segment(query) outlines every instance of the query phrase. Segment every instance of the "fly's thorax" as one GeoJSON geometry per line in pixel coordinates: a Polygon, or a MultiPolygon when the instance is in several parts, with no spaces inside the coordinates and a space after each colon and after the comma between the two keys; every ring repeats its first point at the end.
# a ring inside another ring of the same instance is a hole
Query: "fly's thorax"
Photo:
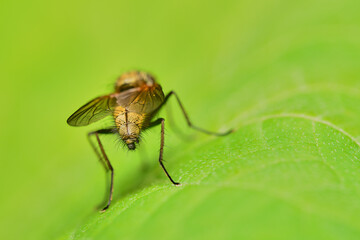
{"type": "Polygon", "coordinates": [[[130,111],[123,107],[119,106],[117,107],[116,107],[113,114],[117,128],[120,128],[120,126],[125,125],[135,125],[141,130],[146,120],[147,119],[145,114],[142,114],[135,112],[130,111]]]}
{"type": "Polygon", "coordinates": [[[146,116],[143,114],[141,114],[134,112],[129,111],[123,107],[117,106],[114,112],[114,117],[116,126],[118,130],[119,134],[122,139],[128,146],[131,150],[135,149],[135,143],[138,143],[139,141],[140,134],[143,127],[147,120],[146,116]]]}
{"type": "Polygon", "coordinates": [[[140,137],[140,127],[133,123],[129,123],[127,124],[121,125],[118,130],[120,135],[122,139],[127,145],[132,144],[138,143],[139,135],[140,137]]]}
{"type": "Polygon", "coordinates": [[[155,80],[153,76],[145,72],[137,71],[132,71],[122,74],[117,80],[115,86],[115,90],[116,92],[120,92],[133,88],[141,87],[146,86],[151,87],[155,84],[155,80]]]}

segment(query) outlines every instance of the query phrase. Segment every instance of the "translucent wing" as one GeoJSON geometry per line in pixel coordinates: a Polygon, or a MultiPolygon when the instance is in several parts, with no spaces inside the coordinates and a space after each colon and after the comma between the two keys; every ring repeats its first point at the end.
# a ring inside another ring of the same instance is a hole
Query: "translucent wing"
{"type": "Polygon", "coordinates": [[[72,126],[83,126],[88,125],[101,119],[107,116],[111,115],[113,109],[116,105],[116,96],[118,95],[111,94],[113,95],[108,95],[99,97],[94,99],[83,106],[74,113],[68,118],[67,123],[72,126]]]}
{"type": "Polygon", "coordinates": [[[130,111],[147,114],[152,112],[156,110],[163,102],[165,97],[160,85],[155,85],[151,87],[143,87],[133,88],[120,93],[117,97],[117,104],[128,109],[130,111]]]}

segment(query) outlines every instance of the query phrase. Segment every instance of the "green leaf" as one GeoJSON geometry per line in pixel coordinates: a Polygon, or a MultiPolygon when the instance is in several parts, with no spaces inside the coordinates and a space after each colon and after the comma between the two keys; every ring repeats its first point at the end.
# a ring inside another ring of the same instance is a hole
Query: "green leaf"
{"type": "Polygon", "coordinates": [[[51,2],[42,0],[15,4],[9,1],[0,10],[0,26],[4,33],[0,41],[0,65],[5,69],[0,73],[3,80],[1,135],[0,187],[2,191],[0,224],[3,232],[1,239],[281,239],[360,239],[360,104],[360,47],[360,2],[355,0],[333,1],[318,0],[292,1],[279,0],[243,1],[115,1],[73,1],[51,2]],[[111,138],[103,138],[106,151],[115,169],[115,196],[110,209],[101,214],[96,207],[108,192],[108,173],[104,173],[85,138],[87,132],[107,125],[108,120],[85,128],[70,128],[65,122],[71,113],[90,99],[112,91],[113,82],[119,74],[135,68],[150,71],[155,75],[165,91],[176,90],[194,124],[209,130],[222,132],[234,127],[237,131],[225,137],[207,136],[189,129],[174,99],[169,103],[174,115],[172,122],[163,111],[159,114],[166,119],[165,164],[172,177],[183,185],[173,187],[157,162],[161,131],[157,127],[144,133],[140,148],[134,153],[125,150],[111,138]],[[177,135],[171,122],[176,123],[185,136],[177,135]]]}
{"type": "Polygon", "coordinates": [[[348,134],[329,122],[305,115],[295,114],[280,114],[262,118],[242,127],[235,133],[228,137],[213,139],[197,147],[195,152],[188,151],[172,159],[177,164],[171,164],[176,176],[184,184],[180,187],[175,187],[165,183],[148,187],[117,202],[106,213],[93,216],[87,223],[72,234],[73,239],[109,239],[121,236],[126,239],[143,239],[157,236],[161,239],[186,239],[193,238],[216,239],[222,238],[229,239],[251,238],[256,239],[302,239],[310,237],[314,239],[339,239],[345,236],[350,239],[356,239],[360,233],[360,225],[358,221],[360,213],[359,198],[360,144],[348,134]]]}

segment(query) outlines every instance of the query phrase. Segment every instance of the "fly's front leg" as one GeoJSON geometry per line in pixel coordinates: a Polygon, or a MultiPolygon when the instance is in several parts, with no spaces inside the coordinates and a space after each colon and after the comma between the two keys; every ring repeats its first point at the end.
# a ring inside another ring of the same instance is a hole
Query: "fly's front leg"
{"type": "Polygon", "coordinates": [[[161,118],[158,119],[150,124],[149,128],[161,124],[161,138],[160,147],[159,162],[160,164],[167,176],[174,185],[180,185],[180,183],[174,181],[169,174],[166,169],[163,163],[163,154],[164,146],[165,128],[165,119],[161,118]]]}
{"type": "Polygon", "coordinates": [[[179,98],[175,92],[173,91],[171,91],[171,92],[167,94],[164,101],[162,105],[166,104],[166,103],[171,96],[174,95],[177,100],[178,103],[180,107],[187,122],[188,126],[194,129],[210,135],[220,136],[224,136],[234,131],[232,129],[228,131],[223,133],[219,133],[206,130],[196,126],[192,124],[188,115],[179,98]]]}
{"type": "Polygon", "coordinates": [[[90,143],[92,147],[104,166],[106,170],[110,170],[111,174],[110,192],[107,204],[102,210],[101,212],[103,212],[107,209],[108,209],[111,203],[113,194],[114,171],[114,170],[106,154],[102,144],[99,137],[99,134],[111,134],[113,133],[113,129],[102,129],[100,130],[88,133],[88,138],[90,143]],[[101,155],[98,151],[95,145],[91,140],[91,135],[95,135],[98,144],[101,152],[101,155]]]}

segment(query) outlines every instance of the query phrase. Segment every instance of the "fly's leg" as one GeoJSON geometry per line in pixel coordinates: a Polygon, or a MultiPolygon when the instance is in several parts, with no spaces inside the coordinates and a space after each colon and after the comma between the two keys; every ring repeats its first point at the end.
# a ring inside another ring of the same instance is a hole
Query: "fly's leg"
{"type": "Polygon", "coordinates": [[[104,166],[106,170],[110,170],[111,172],[110,192],[107,204],[101,211],[102,212],[106,211],[109,207],[111,203],[113,194],[114,171],[114,170],[106,154],[102,144],[99,137],[99,134],[111,134],[113,133],[113,129],[102,129],[100,130],[88,133],[88,138],[90,143],[96,154],[99,158],[104,166]],[[101,152],[100,154],[95,145],[91,140],[91,135],[95,135],[98,144],[101,152]]]}
{"type": "Polygon", "coordinates": [[[186,134],[179,128],[174,120],[172,109],[172,107],[169,103],[166,107],[167,114],[166,117],[167,115],[166,121],[167,119],[168,124],[171,128],[176,134],[179,137],[184,141],[188,141],[192,139],[191,138],[188,134],[186,134]]]}
{"type": "Polygon", "coordinates": [[[163,154],[164,146],[165,128],[165,119],[161,118],[158,119],[150,124],[149,128],[161,124],[161,138],[160,147],[159,162],[162,168],[169,179],[174,185],[180,185],[180,183],[174,181],[169,174],[166,169],[163,163],[163,154]]]}
{"type": "Polygon", "coordinates": [[[219,133],[206,130],[196,126],[192,124],[188,115],[179,98],[175,92],[173,91],[171,91],[171,92],[167,94],[164,101],[162,105],[166,104],[166,103],[171,96],[174,95],[180,107],[187,122],[188,126],[198,131],[211,135],[220,136],[224,136],[234,131],[232,129],[228,131],[223,133],[219,133]]]}

